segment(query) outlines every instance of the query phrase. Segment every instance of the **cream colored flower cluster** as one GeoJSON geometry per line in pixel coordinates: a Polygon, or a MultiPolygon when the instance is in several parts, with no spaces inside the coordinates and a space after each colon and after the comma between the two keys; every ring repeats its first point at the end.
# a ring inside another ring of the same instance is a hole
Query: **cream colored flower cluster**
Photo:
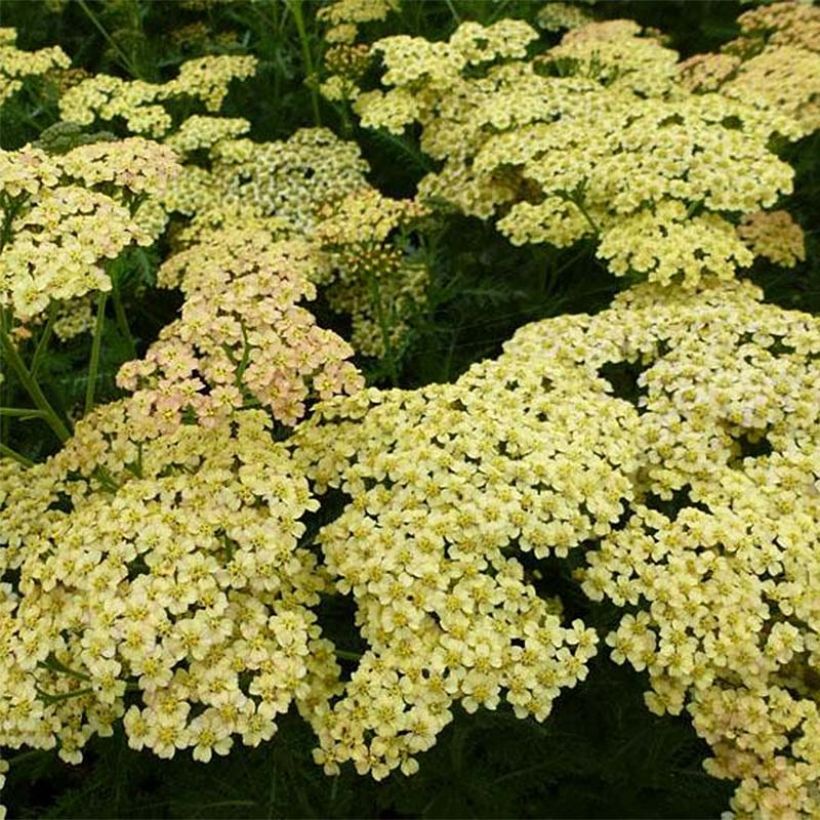
{"type": "Polygon", "coordinates": [[[146,82],[139,80],[128,81],[108,75],[97,75],[81,82],[69,89],[60,99],[60,111],[64,120],[89,125],[98,120],[109,121],[122,117],[130,132],[155,137],[162,137],[172,128],[173,120],[161,103],[179,97],[192,97],[201,101],[209,112],[218,112],[227,93],[229,85],[233,79],[243,79],[254,75],[257,63],[256,58],[250,56],[210,55],[183,63],[176,78],[163,84],[146,82]]]}
{"type": "Polygon", "coordinates": [[[552,32],[578,28],[586,25],[594,20],[590,11],[581,6],[565,2],[555,2],[551,1],[544,3],[536,16],[537,25],[544,30],[552,32]]]}
{"type": "Polygon", "coordinates": [[[786,114],[795,120],[805,135],[820,128],[820,9],[812,5],[791,0],[758,7],[743,14],[737,19],[741,29],[741,36],[725,45],[721,54],[698,55],[688,62],[690,82],[695,81],[701,88],[714,87],[727,96],[739,99],[765,110],[786,114]]]}
{"type": "Polygon", "coordinates": [[[797,262],[805,260],[805,236],[802,229],[787,211],[778,210],[776,211],[761,211],[746,215],[737,228],[737,234],[756,256],[765,258],[776,264],[792,268],[797,262]]]}
{"type": "Polygon", "coordinates": [[[742,780],[732,804],[739,813],[772,817],[810,816],[818,811],[818,711],[816,681],[820,665],[820,611],[815,591],[820,537],[820,321],[761,303],[761,292],[749,284],[712,282],[691,292],[646,285],[626,291],[598,316],[565,316],[530,325],[517,332],[498,360],[474,366],[459,382],[412,391],[370,391],[324,403],[295,433],[296,456],[319,492],[338,487],[349,499],[341,516],[321,530],[319,540],[338,590],[355,597],[359,627],[370,646],[341,699],[313,722],[322,742],[317,757],[331,774],[346,759],[379,778],[395,767],[414,771],[413,754],[430,746],[458,700],[469,710],[507,698],[520,715],[544,716],[566,673],[563,641],[574,642],[545,612],[515,553],[520,549],[539,558],[587,547],[587,566],[578,576],[587,595],[633,609],[607,638],[615,659],[650,671],[648,703],[656,712],[688,710],[716,756],[708,768],[716,776],[742,780]],[[529,688],[520,642],[538,658],[537,687],[529,688]],[[552,641],[530,644],[533,620],[552,623],[552,641]]]}
{"type": "Polygon", "coordinates": [[[569,68],[574,75],[592,78],[611,88],[621,88],[642,94],[659,95],[668,90],[674,75],[678,56],[676,52],[665,47],[653,32],[643,30],[639,24],[632,20],[616,19],[600,22],[590,22],[586,25],[572,28],[563,38],[560,44],[548,52],[543,59],[546,65],[563,64],[562,69],[569,68]]]}
{"type": "Polygon", "coordinates": [[[734,215],[769,208],[792,189],[793,170],[768,149],[773,134],[796,138],[803,130],[792,118],[714,93],[692,94],[681,80],[676,54],[630,21],[595,23],[570,31],[559,45],[532,60],[522,59],[537,33],[521,21],[505,20],[483,29],[475,23],[463,23],[446,44],[402,36],[385,38],[372,46],[385,65],[382,84],[390,89],[362,92],[354,105],[363,125],[401,133],[412,121],[422,124],[421,148],[444,165],[420,182],[420,196],[449,200],[466,213],[482,218],[499,217],[498,228],[516,244],[546,242],[565,247],[588,235],[601,239],[600,253],[615,274],[640,273],[652,281],[682,282],[689,287],[712,275],[729,278],[753,256],[734,233],[734,215]]]}
{"type": "MultiPolygon", "coordinates": [[[[715,757],[707,766],[713,775],[742,781],[732,805],[741,816],[813,817],[820,809],[820,721],[816,682],[820,664],[820,604],[815,587],[820,565],[820,424],[820,322],[806,315],[760,304],[760,293],[747,284],[664,298],[656,289],[628,291],[588,326],[586,365],[595,367],[619,351],[618,359],[640,363],[638,448],[642,462],[636,475],[636,497],[624,526],[605,536],[581,574],[583,590],[595,600],[608,597],[619,606],[637,607],[607,639],[615,660],[648,671],[652,689],[645,699],[656,713],[689,711],[699,734],[711,744],[715,757]],[[658,502],[678,505],[678,512],[659,511],[658,502]]],[[[537,342],[538,326],[521,334],[528,345],[537,342]]],[[[543,328],[541,342],[551,343],[543,328]]]]}
{"type": "Polygon", "coordinates": [[[326,202],[338,199],[366,184],[365,177],[368,167],[355,143],[342,141],[326,128],[309,128],[299,130],[286,140],[259,144],[248,139],[225,140],[217,143],[211,151],[212,161],[210,175],[204,178],[200,186],[201,198],[192,198],[189,204],[182,201],[178,206],[180,211],[200,212],[213,207],[222,208],[238,203],[255,207],[262,216],[275,216],[286,221],[294,231],[306,234],[315,226],[318,208],[326,202]]]}
{"type": "Polygon", "coordinates": [[[327,398],[339,392],[353,392],[361,386],[361,376],[348,360],[354,350],[336,334],[318,326],[312,313],[297,304],[303,299],[315,299],[316,270],[323,262],[312,246],[302,241],[274,241],[266,230],[232,228],[210,231],[190,248],[170,257],[159,270],[160,285],[181,288],[185,297],[180,318],[165,327],[144,358],[124,365],[117,378],[120,386],[137,392],[134,399],[147,406],[170,430],[178,426],[191,411],[203,427],[221,423],[250,400],[267,408],[276,420],[291,426],[304,415],[308,398],[327,398]]]}
{"type": "Polygon", "coordinates": [[[76,435],[57,456],[28,470],[0,460],[0,575],[6,576],[0,586],[0,746],[57,749],[64,760],[77,763],[89,738],[111,734],[115,722],[122,722],[131,747],[171,758],[178,749],[191,749],[198,761],[229,752],[235,738],[253,747],[276,733],[276,718],[295,702],[303,709],[335,692],[338,672],[329,642],[321,638],[313,608],[326,584],[313,553],[297,544],[304,529],[299,517],[317,505],[283,446],[272,441],[269,418],[262,411],[244,411],[211,428],[183,424],[172,433],[155,437],[153,421],[129,401],[106,406],[78,424],[76,435]]]}
{"type": "Polygon", "coordinates": [[[389,13],[398,7],[400,0],[334,0],[317,11],[317,19],[330,26],[325,33],[325,40],[329,43],[349,44],[354,42],[359,33],[358,28],[362,24],[385,19],[389,13]]]}
{"type": "MultiPolygon", "coordinates": [[[[626,432],[637,424],[630,405],[587,390],[588,376],[567,380],[567,368],[536,352],[534,356],[503,356],[499,361],[476,365],[455,384],[430,386],[417,391],[365,391],[350,398],[326,402],[295,432],[296,456],[319,492],[336,487],[350,498],[342,514],[317,536],[338,591],[352,595],[357,605],[356,621],[369,647],[340,700],[312,720],[322,746],[316,757],[331,774],[346,760],[379,779],[398,766],[408,774],[416,769],[415,755],[433,745],[437,733],[451,720],[455,702],[471,712],[480,707],[494,709],[504,699],[519,716],[545,720],[560,689],[586,677],[586,662],[596,651],[596,635],[579,621],[563,627],[553,605],[541,597],[515,554],[522,549],[540,558],[565,555],[584,541],[610,532],[632,495],[632,476],[639,456],[626,432]]],[[[556,339],[572,329],[572,320],[557,320],[556,339]]]]}
{"type": "Polygon", "coordinates": [[[105,261],[116,258],[130,244],[150,245],[155,237],[131,212],[143,198],[147,201],[160,195],[179,168],[172,150],[137,137],[123,140],[82,145],[61,155],[51,155],[29,145],[17,151],[0,151],[0,209],[4,221],[6,241],[0,254],[0,303],[25,322],[43,313],[51,301],[67,302],[93,291],[108,291],[112,285],[105,271],[105,261]]]}
{"type": "Polygon", "coordinates": [[[22,51],[16,47],[16,31],[12,28],[0,28],[0,106],[23,86],[23,80],[27,77],[42,75],[56,68],[69,68],[71,59],[57,46],[46,48],[33,52],[22,51]]]}
{"type": "Polygon", "coordinates": [[[327,129],[301,129],[285,141],[265,143],[230,138],[229,130],[241,127],[242,121],[199,118],[196,122],[187,121],[168,141],[177,148],[192,144],[198,148],[208,144],[202,132],[212,137],[210,170],[189,164],[165,199],[165,207],[193,217],[192,227],[185,230],[182,237],[204,236],[213,229],[250,224],[278,235],[289,235],[307,239],[328,257],[327,263],[313,268],[314,281],[322,285],[332,309],[352,316],[354,349],[366,355],[383,355],[387,344],[398,345],[407,329],[406,319],[423,300],[430,272],[410,260],[407,248],[400,247],[400,233],[407,231],[428,211],[415,200],[392,200],[366,183],[367,166],[356,144],[340,140],[327,129]]]}

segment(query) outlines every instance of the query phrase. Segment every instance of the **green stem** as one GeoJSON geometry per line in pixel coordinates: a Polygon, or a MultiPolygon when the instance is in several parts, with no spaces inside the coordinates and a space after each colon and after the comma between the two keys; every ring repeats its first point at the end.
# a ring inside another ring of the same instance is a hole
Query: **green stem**
{"type": "Polygon", "coordinates": [[[69,439],[71,434],[69,429],[49,403],[36,380],[32,376],[22,360],[15,345],[4,327],[0,327],[0,347],[4,357],[14,370],[19,380],[32,399],[37,408],[43,412],[43,418],[60,440],[64,442],[69,439]]]}
{"type": "Polygon", "coordinates": [[[85,414],[89,413],[94,405],[94,397],[99,366],[102,338],[105,320],[105,309],[108,295],[105,291],[98,293],[97,302],[97,311],[89,367],[89,372],[85,398],[85,414]]]}
{"type": "Polygon", "coordinates": [[[0,444],[0,454],[10,458],[16,461],[25,467],[30,467],[34,466],[34,462],[11,448],[1,443],[0,444]]]}
{"type": "Polygon", "coordinates": [[[134,78],[141,79],[140,73],[135,67],[128,56],[112,37],[101,23],[93,12],[88,6],[85,0],[78,0],[78,4],[89,19],[120,58],[124,66],[134,78]]]}
{"type": "Polygon", "coordinates": [[[32,377],[36,379],[37,374],[41,361],[51,337],[56,317],[56,303],[52,301],[49,304],[46,324],[39,339],[31,362],[30,369],[32,377]]]}
{"type": "Polygon", "coordinates": [[[302,10],[303,0],[288,0],[287,5],[293,17],[297,30],[301,47],[306,73],[306,79],[310,92],[315,126],[322,126],[319,104],[319,99],[317,89],[317,81],[318,77],[313,60],[302,10]]]}
{"type": "Polygon", "coordinates": [[[98,480],[105,490],[111,493],[115,493],[119,490],[121,485],[115,481],[105,467],[99,466],[92,472],[92,476],[98,480]]]}
{"type": "Polygon", "coordinates": [[[93,693],[93,688],[89,687],[59,694],[52,694],[35,687],[37,694],[44,700],[47,705],[51,705],[55,703],[93,693]]]}
{"type": "Polygon", "coordinates": [[[0,416],[4,416],[19,417],[23,419],[32,418],[43,418],[44,416],[43,411],[31,408],[22,408],[0,407],[0,416]]]}
{"type": "Polygon", "coordinates": [[[354,652],[345,650],[336,649],[335,653],[337,657],[343,659],[356,661],[361,660],[362,654],[354,652]]]}
{"type": "Polygon", "coordinates": [[[592,229],[596,236],[600,234],[600,229],[583,204],[583,199],[579,196],[574,196],[569,199],[577,207],[592,229]]]}
{"type": "Polygon", "coordinates": [[[38,666],[60,674],[64,674],[79,680],[90,681],[91,677],[84,673],[79,672],[67,666],[52,656],[43,661],[38,662],[38,666]]]}
{"type": "Polygon", "coordinates": [[[112,299],[116,322],[121,334],[126,340],[129,350],[129,358],[134,360],[137,356],[136,344],[131,331],[124,308],[118,283],[114,280],[112,291],[112,299]]]}
{"type": "Polygon", "coordinates": [[[9,758],[5,758],[5,762],[13,767],[29,759],[36,757],[41,757],[50,753],[50,750],[33,749],[35,750],[26,751],[9,758]]]}
{"type": "Polygon", "coordinates": [[[380,289],[378,280],[375,274],[371,272],[370,277],[371,303],[375,308],[380,329],[384,348],[384,358],[393,387],[398,386],[398,374],[393,347],[390,336],[390,330],[382,302],[380,289]]]}

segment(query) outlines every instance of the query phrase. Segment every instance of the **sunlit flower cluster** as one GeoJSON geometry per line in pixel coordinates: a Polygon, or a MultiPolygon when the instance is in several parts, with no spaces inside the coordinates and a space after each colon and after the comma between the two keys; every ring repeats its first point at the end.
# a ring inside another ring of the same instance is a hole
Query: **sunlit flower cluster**
{"type": "MultiPolygon", "coordinates": [[[[346,759],[379,777],[398,765],[411,772],[413,752],[428,747],[457,699],[469,710],[506,697],[520,715],[549,711],[540,688],[518,696],[523,661],[514,647],[527,640],[530,618],[545,618],[544,610],[529,610],[533,585],[515,554],[531,552],[537,559],[595,545],[579,578],[588,596],[639,609],[607,637],[615,659],[650,671],[649,707],[658,712],[688,710],[716,756],[708,768],[717,776],[744,780],[733,801],[737,810],[781,817],[791,804],[810,816],[818,807],[816,675],[820,666],[819,613],[812,579],[819,569],[820,476],[818,438],[820,323],[806,315],[760,304],[760,292],[748,284],[715,283],[692,292],[666,292],[656,285],[631,289],[597,317],[566,316],[520,329],[498,360],[475,366],[455,383],[408,391],[369,391],[323,404],[295,434],[296,456],[320,493],[335,487],[349,499],[342,514],[320,532],[319,540],[338,590],[355,598],[358,624],[370,647],[341,700],[315,721],[322,747],[316,755],[330,773],[346,759]],[[473,635],[479,633],[481,646],[493,647],[505,634],[509,652],[483,670],[476,698],[473,635]],[[438,720],[423,712],[424,739],[407,723],[443,684],[448,680],[438,720]],[[759,723],[732,723],[749,702],[759,723]],[[374,700],[383,706],[388,728],[383,727],[374,700]]],[[[561,642],[539,660],[554,677],[561,642]]]]}
{"type": "Polygon", "coordinates": [[[531,60],[521,59],[537,34],[523,22],[505,20],[484,29],[473,22],[462,24],[446,44],[397,35],[374,43],[373,49],[384,61],[382,84],[391,88],[361,93],[354,106],[364,125],[400,133],[412,121],[422,124],[421,148],[444,165],[421,182],[420,196],[447,199],[468,214],[484,218],[499,216],[498,227],[515,244],[546,242],[564,247],[588,235],[601,239],[600,253],[615,274],[641,273],[653,281],[682,282],[689,287],[713,273],[725,278],[752,261],[752,253],[734,236],[733,215],[771,207],[792,188],[792,169],[769,150],[769,140],[777,133],[794,139],[803,132],[794,120],[715,93],[692,94],[681,83],[676,54],[630,21],[595,23],[570,31],[559,45],[531,60]],[[652,258],[660,236],[669,253],[662,265],[652,258]],[[628,241],[629,253],[616,250],[628,241]]]}
{"type": "Polygon", "coordinates": [[[192,97],[202,102],[209,112],[218,111],[227,93],[229,85],[233,79],[242,79],[254,75],[257,62],[253,56],[210,55],[182,63],[177,78],[165,83],[150,83],[139,80],[128,81],[112,76],[100,74],[83,81],[69,89],[60,100],[62,119],[84,125],[121,118],[131,132],[156,137],[164,136],[172,127],[173,118],[163,105],[165,101],[180,97],[192,97]]]}
{"type": "Polygon", "coordinates": [[[151,422],[133,402],[110,404],[82,421],[68,446],[50,461],[23,472],[6,461],[0,462],[0,521],[4,547],[0,552],[0,639],[4,661],[0,668],[0,744],[5,747],[57,748],[62,759],[77,763],[90,736],[111,734],[115,722],[122,722],[131,748],[147,748],[166,758],[187,747],[199,761],[228,752],[235,738],[252,747],[276,733],[276,718],[292,704],[329,696],[337,683],[331,644],[322,638],[312,610],[325,584],[313,552],[297,545],[304,528],[299,517],[317,505],[283,447],[271,439],[269,418],[260,411],[245,411],[212,428],[184,424],[169,435],[156,436],[151,422]],[[20,576],[13,586],[6,581],[9,571],[20,576]]]}
{"type": "Polygon", "coordinates": [[[817,546],[820,535],[820,440],[818,436],[820,323],[809,316],[759,304],[760,292],[745,284],[672,299],[650,290],[627,292],[590,324],[588,339],[595,366],[607,348],[641,367],[636,382],[641,463],[636,482],[636,497],[624,526],[605,536],[581,574],[583,590],[597,601],[605,595],[619,606],[637,607],[607,639],[615,660],[648,671],[652,689],[645,699],[656,713],[690,711],[697,731],[712,745],[715,757],[707,767],[714,775],[742,781],[732,804],[739,813],[772,817],[813,816],[819,809],[820,741],[816,680],[820,664],[820,612],[814,579],[820,569],[817,546]]]}
{"type": "Polygon", "coordinates": [[[16,45],[16,29],[4,27],[0,29],[0,106],[21,88],[26,77],[41,76],[56,68],[68,68],[70,60],[60,47],[54,46],[31,52],[18,49],[16,45]]]}
{"type": "Polygon", "coordinates": [[[321,744],[316,757],[331,774],[346,760],[379,779],[398,766],[408,774],[416,769],[415,755],[433,745],[436,735],[452,718],[452,706],[458,702],[469,712],[509,702],[518,716],[545,720],[560,690],[586,677],[586,661],[596,652],[596,635],[579,621],[564,627],[553,604],[539,595],[516,555],[520,549],[541,558],[551,554],[562,556],[585,540],[610,531],[631,493],[630,474],[637,456],[621,439],[632,424],[629,404],[616,406],[604,395],[571,394],[567,385],[551,389],[552,363],[505,358],[476,366],[454,384],[430,386],[417,391],[364,391],[351,398],[323,403],[295,435],[296,456],[319,492],[336,487],[349,499],[341,515],[321,530],[318,539],[337,590],[355,598],[357,624],[369,647],[340,698],[312,720],[321,744]]]}
{"type": "Polygon", "coordinates": [[[112,286],[105,270],[105,260],[115,259],[131,243],[149,245],[155,238],[133,215],[132,210],[141,198],[158,197],[179,168],[172,150],[137,137],[123,140],[82,145],[61,155],[51,155],[29,145],[17,151],[0,151],[0,207],[4,221],[4,243],[0,257],[0,304],[11,309],[22,322],[43,313],[51,301],[68,301],[94,291],[107,291],[112,286]]]}

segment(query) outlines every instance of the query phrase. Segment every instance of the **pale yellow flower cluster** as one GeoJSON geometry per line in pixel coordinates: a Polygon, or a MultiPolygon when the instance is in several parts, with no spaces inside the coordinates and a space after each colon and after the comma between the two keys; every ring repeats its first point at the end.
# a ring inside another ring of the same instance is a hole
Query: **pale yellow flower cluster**
{"type": "Polygon", "coordinates": [[[134,218],[130,207],[141,197],[158,197],[179,168],[172,150],[137,137],[119,141],[85,144],[57,156],[28,145],[18,151],[0,151],[0,204],[7,238],[0,255],[0,303],[25,322],[43,313],[52,300],[66,302],[93,291],[109,291],[111,284],[105,270],[105,260],[115,259],[129,244],[150,244],[156,237],[134,218]]]}
{"type": "Polygon", "coordinates": [[[179,155],[184,156],[201,149],[210,149],[217,143],[224,140],[234,139],[243,135],[250,129],[250,123],[242,118],[233,118],[193,115],[185,120],[176,131],[165,139],[164,143],[174,149],[179,155]]]}
{"type": "Polygon", "coordinates": [[[156,137],[164,136],[173,126],[171,115],[163,107],[162,102],[180,96],[192,97],[202,102],[209,112],[216,112],[221,106],[232,80],[248,78],[254,74],[257,62],[253,56],[210,55],[183,63],[176,78],[163,84],[156,84],[138,80],[128,81],[106,75],[97,75],[81,82],[69,89],[60,100],[61,117],[65,120],[88,126],[98,120],[108,121],[121,117],[131,132],[156,137]]]}
{"type": "Polygon", "coordinates": [[[578,28],[586,25],[594,19],[589,10],[577,5],[565,2],[555,2],[551,0],[543,5],[536,16],[536,21],[539,27],[549,32],[578,28]]]}
{"type": "MultiPolygon", "coordinates": [[[[6,775],[9,769],[9,765],[8,762],[0,758],[0,794],[5,783],[6,775]]],[[[0,804],[0,820],[5,820],[6,814],[6,807],[0,804]]]]}
{"type": "Polygon", "coordinates": [[[776,264],[786,267],[793,267],[797,262],[805,260],[805,236],[802,229],[787,211],[778,210],[776,211],[761,211],[746,215],[737,228],[737,234],[756,256],[765,258],[776,264]]]}
{"type": "Polygon", "coordinates": [[[358,35],[360,25],[370,22],[384,20],[390,12],[398,7],[400,0],[333,0],[329,4],[325,5],[317,11],[316,18],[330,27],[324,34],[327,43],[337,43],[346,44],[353,43],[358,35]]]}
{"type": "Polygon", "coordinates": [[[56,68],[69,68],[70,60],[60,47],[55,46],[32,52],[22,51],[16,47],[16,32],[14,28],[2,27],[0,31],[0,106],[23,86],[23,80],[28,77],[42,75],[56,68]]]}
{"type": "MultiPolygon", "coordinates": [[[[558,689],[584,670],[582,656],[564,651],[576,640],[545,611],[515,556],[516,549],[560,557],[600,540],[578,577],[589,597],[639,609],[607,637],[615,659],[649,671],[652,690],[646,701],[655,712],[688,710],[716,756],[708,769],[717,776],[743,780],[732,804],[738,813],[768,817],[812,816],[817,812],[820,738],[816,686],[820,662],[820,611],[815,586],[820,536],[820,320],[760,303],[761,292],[749,284],[712,282],[690,291],[643,285],[620,294],[611,308],[595,316],[565,316],[529,325],[517,333],[498,360],[475,365],[453,385],[435,385],[416,391],[367,391],[325,403],[295,432],[296,456],[319,492],[335,486],[350,499],[341,515],[318,534],[335,587],[357,601],[357,622],[370,647],[341,699],[316,717],[320,760],[331,774],[346,759],[379,778],[397,766],[412,773],[415,753],[431,746],[454,701],[492,708],[505,696],[519,715],[545,716],[558,689]]],[[[595,637],[575,623],[583,647],[595,637]]]]}
{"type": "MultiPolygon", "coordinates": [[[[63,341],[71,339],[92,329],[94,322],[94,301],[91,293],[86,295],[57,305],[54,311],[53,331],[56,336],[63,341]]],[[[38,320],[44,319],[46,315],[40,314],[38,320]]]]}
{"type": "Polygon", "coordinates": [[[618,222],[604,234],[599,245],[597,256],[607,260],[609,269],[617,275],[625,275],[631,271],[644,275],[653,282],[666,285],[680,276],[683,287],[693,287],[708,273],[723,279],[733,279],[736,268],[751,265],[759,246],[743,244],[732,225],[713,212],[691,217],[683,203],[673,200],[660,202],[655,208],[642,210],[618,222]]]}
{"type": "Polygon", "coordinates": [[[715,757],[707,768],[714,775],[742,781],[732,805],[741,816],[808,817],[820,812],[820,729],[816,685],[820,661],[820,607],[815,580],[820,569],[820,441],[818,415],[820,404],[820,322],[808,316],[761,304],[754,287],[730,284],[700,294],[662,298],[657,290],[636,290],[619,296],[612,308],[592,320],[587,333],[587,366],[599,367],[603,358],[634,359],[641,363],[638,444],[642,463],[636,476],[636,498],[624,527],[604,537],[600,549],[588,555],[589,568],[581,573],[585,593],[598,600],[606,595],[618,606],[637,606],[643,611],[625,617],[607,640],[615,659],[649,671],[652,690],[645,699],[654,712],[690,711],[697,731],[712,745],[715,757]],[[681,504],[678,513],[657,510],[664,499],[681,504]]]}
{"type": "Polygon", "coordinates": [[[658,95],[668,90],[675,72],[678,56],[676,52],[663,46],[661,42],[632,20],[616,19],[575,27],[564,36],[560,44],[546,53],[545,64],[569,64],[573,75],[592,78],[608,87],[626,89],[642,94],[658,95]]]}
{"type": "Polygon", "coordinates": [[[330,76],[320,84],[319,89],[323,96],[330,101],[344,101],[353,100],[358,96],[359,90],[358,85],[371,63],[370,47],[366,44],[355,44],[342,43],[331,46],[324,54],[324,67],[330,72],[330,76]]]}
{"type": "MultiPolygon", "coordinates": [[[[629,405],[588,389],[591,377],[573,373],[548,351],[529,350],[475,366],[454,384],[429,386],[417,391],[365,391],[350,398],[326,402],[295,432],[296,456],[319,492],[334,486],[351,498],[342,514],[319,533],[319,541],[338,590],[355,598],[359,628],[371,647],[345,689],[345,696],[313,721],[322,746],[316,757],[331,774],[347,759],[379,779],[398,766],[408,774],[416,769],[415,755],[433,745],[437,734],[451,719],[454,702],[471,712],[507,701],[519,716],[545,720],[560,689],[586,677],[586,662],[595,651],[596,635],[579,621],[565,628],[514,555],[519,548],[540,558],[567,555],[569,550],[611,531],[632,496],[632,481],[639,455],[628,432],[636,429],[637,417],[629,405]]],[[[574,317],[549,323],[552,339],[578,338],[574,317]]]]}
{"type": "Polygon", "coordinates": [[[336,334],[317,325],[314,316],[298,302],[315,298],[316,269],[323,264],[314,247],[303,241],[274,241],[266,230],[230,228],[209,231],[195,245],[171,257],[161,266],[158,279],[161,286],[180,287],[185,297],[180,318],[166,326],[143,360],[126,363],[118,375],[119,386],[136,391],[134,399],[162,422],[163,429],[176,429],[190,412],[206,427],[221,423],[250,400],[267,408],[276,420],[291,426],[304,415],[308,398],[328,398],[337,393],[356,391],[363,384],[357,370],[348,360],[354,350],[336,334]]]}
{"type": "Polygon", "coordinates": [[[317,505],[282,445],[272,442],[269,419],[262,411],[246,411],[213,428],[181,425],[173,433],[153,438],[152,422],[128,401],[106,406],[78,424],[76,435],[59,455],[26,471],[0,460],[0,569],[20,574],[17,584],[0,583],[0,746],[57,749],[64,761],[79,762],[84,746],[93,735],[108,736],[121,720],[131,747],[171,758],[178,749],[192,749],[196,760],[227,753],[236,738],[254,747],[276,732],[276,718],[295,702],[301,709],[335,691],[339,669],[311,611],[326,583],[312,551],[297,545],[304,528],[299,517],[317,505]]]}
{"type": "MultiPolygon", "coordinates": [[[[217,86],[214,77],[224,77],[223,93],[230,78],[252,72],[253,63],[236,63],[237,58],[207,58],[183,64],[178,77],[162,86],[98,76],[68,92],[62,100],[62,115],[70,122],[91,122],[95,115],[105,120],[121,115],[130,129],[164,134],[163,140],[187,165],[160,201],[143,202],[133,219],[155,235],[165,227],[168,212],[180,212],[193,220],[181,235],[182,241],[208,241],[206,234],[220,228],[224,239],[229,226],[270,231],[274,235],[294,234],[309,238],[322,218],[333,217],[317,242],[333,257],[318,280],[326,286],[332,308],[352,315],[355,348],[366,355],[383,355],[387,344],[399,344],[406,331],[406,317],[423,297],[429,273],[422,267],[408,263],[405,253],[387,238],[422,212],[414,201],[392,201],[367,186],[365,175],[368,167],[355,143],[341,141],[326,128],[301,129],[285,141],[262,143],[240,138],[251,126],[243,118],[192,115],[173,129],[170,116],[161,105],[146,105],[183,93],[202,96],[208,81],[217,86]],[[192,156],[207,151],[209,168],[196,164],[192,156]],[[110,102],[93,101],[93,95],[111,89],[110,102]],[[143,117],[163,125],[144,129],[143,117]],[[390,214],[390,229],[384,231],[384,215],[390,214]]],[[[304,394],[299,390],[274,413],[291,423],[302,414],[304,394]]],[[[238,402],[238,394],[226,399],[225,408],[238,402]]],[[[177,324],[165,329],[167,335],[179,331],[177,324]]],[[[336,384],[335,376],[321,381],[336,384]]]]}
{"type": "Polygon", "coordinates": [[[331,308],[353,317],[353,348],[366,355],[383,355],[389,332],[391,344],[399,344],[407,328],[406,319],[423,300],[429,274],[425,267],[413,263],[399,243],[401,231],[408,230],[427,210],[415,200],[392,200],[367,184],[365,177],[368,167],[355,143],[341,141],[326,128],[301,129],[285,141],[257,143],[247,139],[233,139],[226,133],[244,121],[199,118],[192,125],[188,120],[168,141],[179,150],[194,150],[186,146],[204,147],[210,142],[210,170],[189,165],[163,200],[167,208],[193,217],[192,226],[181,235],[188,239],[234,223],[239,230],[249,224],[280,236],[293,235],[311,242],[329,258],[313,270],[314,281],[323,285],[331,308]]]}
{"type": "Polygon", "coordinates": [[[680,81],[676,54],[630,21],[617,20],[587,25],[569,32],[559,45],[533,60],[521,59],[537,34],[522,21],[505,20],[483,29],[475,23],[463,23],[446,44],[398,35],[377,41],[372,48],[384,60],[383,84],[392,88],[361,93],[354,106],[364,125],[400,133],[412,121],[422,124],[421,149],[443,163],[441,170],[428,175],[419,185],[419,196],[449,200],[464,212],[481,218],[499,217],[498,227],[514,243],[547,242],[564,247],[590,234],[602,240],[599,255],[610,260],[613,274],[642,273],[652,281],[681,282],[688,287],[713,274],[728,278],[753,256],[737,238],[730,217],[773,206],[780,195],[791,193],[793,170],[768,149],[774,133],[796,139],[803,131],[793,119],[716,93],[692,94],[680,81]]]}
{"type": "Polygon", "coordinates": [[[738,17],[742,35],[723,48],[739,62],[736,71],[721,88],[721,92],[728,96],[744,100],[763,109],[783,113],[795,119],[805,135],[820,128],[820,8],[793,0],[758,7],[738,17]]]}

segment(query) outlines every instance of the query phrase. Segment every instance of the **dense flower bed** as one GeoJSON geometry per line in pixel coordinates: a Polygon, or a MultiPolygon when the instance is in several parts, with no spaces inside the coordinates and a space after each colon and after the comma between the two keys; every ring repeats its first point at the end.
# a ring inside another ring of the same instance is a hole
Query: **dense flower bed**
{"type": "Polygon", "coordinates": [[[796,818],[820,815],[820,321],[809,312],[772,303],[745,273],[795,267],[807,258],[806,238],[793,208],[804,147],[820,124],[820,10],[783,1],[743,12],[736,37],[718,49],[682,58],[660,31],[630,20],[597,18],[595,6],[552,3],[532,7],[528,19],[461,20],[437,41],[406,30],[401,0],[334,0],[313,16],[322,38],[315,56],[299,0],[276,11],[292,15],[316,120],[276,140],[230,106],[231,94],[260,70],[260,57],[198,29],[203,53],[181,61],[169,79],[82,72],[59,46],[24,50],[12,28],[0,28],[0,104],[21,106],[24,93],[54,115],[29,141],[0,151],[0,751],[47,749],[76,765],[93,737],[123,731],[129,746],[167,759],[186,749],[204,763],[236,746],[275,742],[279,719],[293,705],[315,733],[314,759],[331,776],[349,766],[380,781],[396,769],[412,776],[455,713],[509,708],[521,719],[547,721],[565,689],[585,686],[591,660],[603,654],[644,674],[646,707],[657,715],[686,715],[710,750],[706,772],[735,782],[730,810],[738,817],[796,818]],[[561,314],[560,303],[504,340],[503,349],[442,384],[401,376],[416,339],[461,273],[445,266],[449,225],[478,219],[505,253],[543,253],[542,294],[560,287],[559,249],[580,247],[586,267],[619,291],[604,309],[561,314]],[[376,183],[367,150],[373,136],[409,151],[421,169],[413,194],[376,183]],[[613,607],[609,626],[588,623],[540,581],[563,566],[577,596],[613,607]],[[85,351],[81,394],[65,405],[50,358],[67,349],[85,351]],[[360,652],[347,651],[321,620],[328,601],[352,607],[360,652]],[[175,290],[174,314],[152,333],[132,332],[140,307],[175,290]],[[336,132],[318,121],[322,105],[341,112],[336,132]]]}

